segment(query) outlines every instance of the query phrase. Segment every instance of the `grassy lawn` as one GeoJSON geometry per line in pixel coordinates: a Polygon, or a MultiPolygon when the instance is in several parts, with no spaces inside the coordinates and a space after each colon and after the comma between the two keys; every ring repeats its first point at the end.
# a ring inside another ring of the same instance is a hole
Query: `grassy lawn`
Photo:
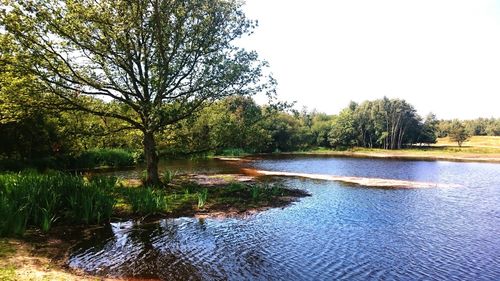
{"type": "MultiPolygon", "coordinates": [[[[477,148],[482,147],[495,148],[500,149],[500,136],[472,136],[469,140],[463,143],[463,147],[473,147],[477,148]]],[[[433,146],[457,146],[457,142],[453,142],[447,137],[445,138],[439,138],[437,143],[433,146]]]]}

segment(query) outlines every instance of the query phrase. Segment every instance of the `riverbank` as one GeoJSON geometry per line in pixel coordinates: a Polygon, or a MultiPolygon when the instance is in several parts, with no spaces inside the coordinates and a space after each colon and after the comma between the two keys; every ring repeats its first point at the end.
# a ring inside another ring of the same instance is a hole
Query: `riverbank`
{"type": "Polygon", "coordinates": [[[88,276],[80,272],[72,271],[66,268],[64,263],[65,255],[70,246],[68,242],[52,237],[54,238],[48,238],[42,242],[28,242],[22,239],[6,238],[0,239],[0,280],[6,281],[29,280],[51,280],[62,281],[67,280],[72,281],[109,280],[113,279],[105,279],[88,276]]]}
{"type": "MultiPolygon", "coordinates": [[[[209,217],[221,218],[226,217],[244,217],[271,208],[284,207],[309,194],[301,190],[289,189],[279,184],[267,182],[257,182],[254,177],[236,174],[210,175],[197,174],[179,176],[168,187],[160,189],[143,188],[139,180],[122,180],[117,182],[113,190],[108,194],[116,199],[110,219],[112,221],[139,220],[144,223],[151,222],[165,218],[190,217],[204,218],[209,217]]],[[[102,225],[76,223],[75,226],[64,220],[59,223],[55,221],[48,231],[41,231],[37,225],[29,225],[24,235],[17,238],[0,238],[0,280],[115,280],[92,277],[83,273],[71,270],[65,265],[72,246],[83,237],[91,234],[93,230],[102,227],[102,225]]],[[[57,188],[47,190],[57,192],[57,188]]],[[[32,173],[29,177],[37,177],[32,173]]],[[[39,203],[31,202],[34,206],[39,203]]],[[[60,176],[56,174],[58,180],[60,176]]]]}
{"type": "Polygon", "coordinates": [[[430,146],[432,147],[421,147],[409,149],[393,150],[358,148],[354,148],[350,150],[340,151],[325,149],[319,149],[307,151],[285,152],[279,153],[277,154],[290,155],[324,155],[344,157],[371,158],[393,159],[412,160],[439,161],[475,162],[481,162],[500,163],[500,149],[494,148],[486,148],[480,149],[476,147],[465,147],[459,148],[442,146],[438,147],[430,146]]]}

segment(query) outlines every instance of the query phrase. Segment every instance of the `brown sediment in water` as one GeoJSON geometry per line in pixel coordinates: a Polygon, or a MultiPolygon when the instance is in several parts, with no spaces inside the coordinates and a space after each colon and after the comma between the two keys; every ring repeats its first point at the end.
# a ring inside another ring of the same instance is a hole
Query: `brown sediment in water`
{"type": "Polygon", "coordinates": [[[370,187],[393,188],[441,188],[460,187],[460,185],[452,184],[435,183],[427,182],[411,181],[391,179],[360,177],[337,176],[331,175],[302,173],[284,172],[270,171],[247,169],[250,173],[259,175],[270,176],[280,176],[297,177],[331,181],[335,181],[354,184],[370,187]]]}

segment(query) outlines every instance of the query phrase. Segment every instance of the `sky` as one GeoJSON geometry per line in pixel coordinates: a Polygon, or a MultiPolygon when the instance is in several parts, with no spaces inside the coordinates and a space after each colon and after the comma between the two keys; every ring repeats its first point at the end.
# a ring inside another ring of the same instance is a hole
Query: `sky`
{"type": "Polygon", "coordinates": [[[358,102],[385,97],[406,99],[423,116],[432,111],[439,119],[490,117],[500,117],[500,1],[476,0],[319,0],[247,0],[243,10],[249,18],[258,20],[259,24],[253,35],[242,39],[240,43],[244,48],[258,51],[260,58],[269,61],[271,72],[278,82],[278,97],[282,100],[297,102],[296,109],[304,107],[335,115],[352,100],[358,102]]]}

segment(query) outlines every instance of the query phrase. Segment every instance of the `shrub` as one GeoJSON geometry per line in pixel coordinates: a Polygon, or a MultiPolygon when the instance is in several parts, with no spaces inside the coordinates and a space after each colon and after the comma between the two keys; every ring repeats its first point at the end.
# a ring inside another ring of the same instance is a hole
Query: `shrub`
{"type": "Polygon", "coordinates": [[[134,165],[134,154],[128,151],[121,149],[93,149],[84,152],[75,158],[73,163],[71,164],[72,168],[91,168],[104,166],[119,167],[130,166],[134,165]]]}

